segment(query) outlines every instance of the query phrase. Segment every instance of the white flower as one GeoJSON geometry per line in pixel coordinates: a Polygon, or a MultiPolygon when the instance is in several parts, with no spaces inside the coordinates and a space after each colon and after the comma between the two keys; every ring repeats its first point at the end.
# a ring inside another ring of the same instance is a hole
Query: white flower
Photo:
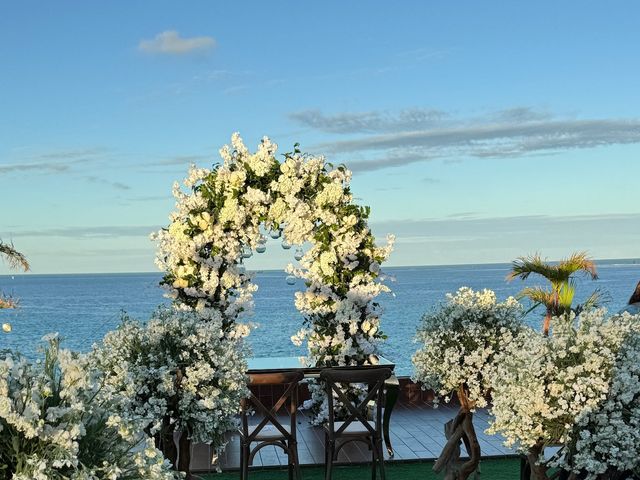
{"type": "Polygon", "coordinates": [[[547,337],[529,328],[523,329],[498,356],[497,368],[492,371],[490,380],[493,390],[493,402],[492,413],[494,418],[489,431],[501,433],[506,439],[508,445],[518,445],[519,450],[526,451],[541,440],[546,445],[561,443],[570,445],[574,428],[582,419],[586,421],[591,412],[598,411],[611,390],[611,379],[621,347],[630,334],[636,335],[640,330],[638,321],[630,321],[628,317],[615,317],[607,318],[605,310],[595,310],[582,313],[577,319],[573,316],[552,318],[552,335],[547,337]]]}
{"type": "Polygon", "coordinates": [[[315,198],[315,204],[320,207],[323,207],[329,205],[333,205],[337,203],[342,199],[343,193],[343,188],[341,184],[337,183],[328,183],[318,194],[315,198]]]}
{"type": "Polygon", "coordinates": [[[594,480],[607,471],[630,472],[640,468],[640,373],[640,316],[632,316],[626,313],[621,316],[610,320],[611,324],[624,324],[621,328],[628,331],[617,352],[614,365],[609,380],[608,391],[598,407],[589,409],[578,415],[571,431],[567,436],[566,444],[570,446],[570,454],[552,464],[583,475],[587,480],[594,480]]]}
{"type": "Polygon", "coordinates": [[[45,480],[53,478],[85,479],[110,478],[121,478],[121,472],[135,472],[136,477],[154,480],[168,480],[177,478],[161,455],[153,446],[153,441],[144,436],[142,424],[134,417],[120,417],[110,413],[122,402],[123,398],[111,396],[103,384],[89,357],[60,349],[57,336],[50,336],[49,345],[45,350],[46,362],[31,363],[18,355],[8,353],[0,359],[0,444],[13,445],[10,449],[0,448],[0,463],[12,473],[12,478],[23,480],[45,480]],[[135,458],[142,444],[146,444],[148,460],[135,458]],[[108,448],[95,449],[95,445],[108,445],[108,448]]]}
{"type": "Polygon", "coordinates": [[[367,320],[366,320],[362,323],[361,327],[362,331],[366,333],[372,328],[371,323],[367,320]]]}
{"type": "Polygon", "coordinates": [[[510,296],[505,302],[498,303],[494,292],[489,290],[477,291],[462,286],[454,295],[447,293],[447,302],[424,317],[416,339],[422,346],[412,358],[415,370],[413,378],[421,383],[424,389],[433,389],[439,397],[450,397],[451,393],[459,388],[464,387],[472,404],[479,407],[487,406],[487,397],[491,386],[488,381],[491,372],[496,368],[497,354],[508,346],[521,329],[522,306],[510,296]]]}
{"type": "Polygon", "coordinates": [[[188,428],[194,441],[209,443],[218,449],[225,445],[224,435],[227,430],[233,428],[241,400],[245,394],[246,348],[242,339],[248,334],[249,326],[240,324],[225,332],[221,319],[212,318],[203,322],[199,312],[159,311],[145,326],[127,319],[116,331],[108,333],[103,343],[95,348],[92,357],[98,366],[109,374],[105,378],[110,395],[124,399],[117,413],[123,418],[139,417],[146,420],[148,428],[160,423],[165,416],[169,416],[178,428],[188,428]],[[180,381],[178,381],[178,365],[180,369],[180,381]],[[132,385],[138,391],[132,392],[132,385]]]}
{"type": "Polygon", "coordinates": [[[297,346],[301,346],[304,340],[308,334],[308,332],[306,329],[302,329],[290,338],[293,344],[297,346]]]}

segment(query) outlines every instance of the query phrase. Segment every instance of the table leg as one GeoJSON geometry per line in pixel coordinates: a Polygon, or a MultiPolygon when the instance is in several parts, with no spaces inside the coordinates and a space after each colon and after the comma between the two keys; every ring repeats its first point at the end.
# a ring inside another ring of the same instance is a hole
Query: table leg
{"type": "Polygon", "coordinates": [[[385,405],[383,417],[383,434],[385,443],[389,456],[393,458],[394,454],[390,439],[390,418],[394,407],[398,399],[400,387],[397,377],[392,376],[385,381],[385,405]]]}

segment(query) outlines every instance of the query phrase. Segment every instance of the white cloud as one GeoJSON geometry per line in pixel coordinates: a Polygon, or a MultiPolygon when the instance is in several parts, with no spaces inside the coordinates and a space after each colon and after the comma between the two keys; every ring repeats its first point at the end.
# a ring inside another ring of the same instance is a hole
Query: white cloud
{"type": "Polygon", "coordinates": [[[70,169],[69,165],[65,163],[45,162],[41,162],[39,163],[31,163],[0,165],[0,175],[17,172],[35,171],[37,173],[59,173],[68,171],[70,169]]]}
{"type": "Polygon", "coordinates": [[[301,125],[329,133],[347,134],[352,133],[374,133],[378,132],[385,133],[395,131],[414,130],[418,128],[431,128],[438,125],[448,117],[448,113],[435,109],[413,108],[397,112],[381,111],[357,112],[344,112],[331,115],[326,115],[319,110],[305,110],[289,114],[289,118],[301,125]]]}
{"type": "Polygon", "coordinates": [[[56,174],[69,172],[76,166],[94,162],[102,158],[109,150],[99,147],[93,148],[65,150],[48,152],[26,156],[18,159],[12,163],[4,163],[4,159],[0,159],[0,175],[7,174],[27,172],[38,174],[54,173],[56,174]]]}
{"type": "Polygon", "coordinates": [[[640,119],[611,119],[577,120],[569,119],[537,122],[480,124],[428,130],[410,131],[386,134],[336,142],[326,145],[332,152],[348,152],[370,150],[389,150],[397,147],[408,148],[416,147],[432,152],[437,149],[440,153],[443,148],[455,148],[455,154],[465,153],[472,156],[483,157],[514,157],[533,152],[566,150],[580,148],[588,148],[605,145],[640,143],[640,119]]]}
{"type": "Polygon", "coordinates": [[[82,177],[86,180],[93,183],[110,186],[115,189],[120,190],[126,191],[127,190],[131,190],[132,187],[128,185],[118,181],[111,181],[100,177],[96,175],[89,175],[82,177]]]}
{"type": "Polygon", "coordinates": [[[327,115],[314,109],[290,114],[290,118],[301,125],[323,132],[351,136],[346,139],[334,140],[316,145],[314,149],[339,155],[358,153],[361,159],[349,164],[353,171],[371,171],[439,159],[450,161],[466,157],[485,158],[515,158],[530,155],[542,155],[555,154],[565,151],[615,145],[640,144],[640,118],[618,118],[586,119],[559,117],[548,111],[542,111],[527,107],[517,107],[473,117],[463,117],[436,110],[422,109],[405,110],[395,113],[373,111],[327,115]]]}
{"type": "Polygon", "coordinates": [[[349,169],[354,172],[369,172],[394,167],[398,167],[421,162],[429,161],[439,157],[429,152],[423,152],[412,149],[403,152],[401,149],[395,149],[388,154],[381,158],[377,158],[368,160],[362,160],[350,161],[348,165],[349,169]]]}
{"type": "Polygon", "coordinates": [[[179,32],[172,30],[167,30],[156,35],[153,39],[139,41],[138,50],[145,53],[156,54],[177,55],[181,55],[204,51],[212,49],[216,44],[215,38],[208,36],[202,36],[187,38],[180,36],[179,32]]]}

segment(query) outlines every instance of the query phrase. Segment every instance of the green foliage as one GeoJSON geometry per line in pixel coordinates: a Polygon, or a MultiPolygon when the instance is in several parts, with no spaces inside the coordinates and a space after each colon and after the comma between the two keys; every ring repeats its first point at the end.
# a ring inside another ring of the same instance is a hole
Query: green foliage
{"type": "Polygon", "coordinates": [[[507,277],[508,281],[517,278],[525,280],[532,274],[536,274],[548,280],[551,288],[533,287],[527,287],[520,292],[519,298],[529,298],[533,303],[532,309],[540,305],[545,306],[547,317],[556,316],[564,316],[577,309],[581,311],[587,308],[595,307],[599,304],[600,296],[597,291],[590,296],[586,303],[575,308],[572,307],[576,288],[574,276],[579,273],[587,274],[593,281],[598,278],[595,262],[590,258],[586,252],[575,252],[565,259],[560,260],[557,264],[552,264],[538,254],[531,255],[527,257],[520,257],[513,262],[511,271],[507,277]]]}

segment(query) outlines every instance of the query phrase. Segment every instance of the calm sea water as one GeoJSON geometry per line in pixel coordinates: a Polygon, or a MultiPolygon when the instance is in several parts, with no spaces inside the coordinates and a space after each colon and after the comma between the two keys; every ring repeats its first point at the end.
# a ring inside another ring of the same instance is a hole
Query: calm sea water
{"type": "MultiPolygon", "coordinates": [[[[146,319],[158,305],[166,301],[158,284],[161,274],[143,273],[142,274],[32,275],[0,276],[0,290],[20,298],[22,306],[16,310],[0,310],[0,323],[9,320],[15,329],[8,335],[0,335],[0,349],[13,348],[33,356],[40,338],[47,333],[57,331],[64,338],[66,347],[84,351],[118,325],[123,310],[137,319],[146,319]]],[[[454,291],[463,286],[493,289],[501,299],[517,293],[523,286],[522,281],[506,282],[505,277],[509,269],[507,264],[488,265],[477,265],[388,268],[386,272],[396,280],[389,283],[395,295],[386,295],[381,299],[386,310],[383,320],[383,330],[390,336],[384,347],[384,355],[396,362],[398,374],[407,375],[411,373],[410,357],[417,347],[412,341],[422,314],[444,299],[445,293],[454,291]]],[[[260,325],[251,335],[250,340],[255,356],[284,356],[304,354],[304,348],[294,347],[289,338],[300,328],[302,319],[293,304],[293,291],[303,288],[301,284],[291,286],[286,284],[284,273],[277,271],[257,272],[256,279],[259,289],[255,296],[255,314],[253,320],[260,325]]],[[[583,300],[594,288],[599,288],[608,299],[607,306],[611,312],[623,307],[640,277],[640,263],[628,260],[617,261],[602,261],[598,263],[600,277],[598,281],[583,280],[579,282],[577,301],[583,300]]],[[[541,318],[538,311],[529,316],[529,322],[537,322],[541,318]]],[[[536,285],[532,278],[526,285],[536,285]]]]}

